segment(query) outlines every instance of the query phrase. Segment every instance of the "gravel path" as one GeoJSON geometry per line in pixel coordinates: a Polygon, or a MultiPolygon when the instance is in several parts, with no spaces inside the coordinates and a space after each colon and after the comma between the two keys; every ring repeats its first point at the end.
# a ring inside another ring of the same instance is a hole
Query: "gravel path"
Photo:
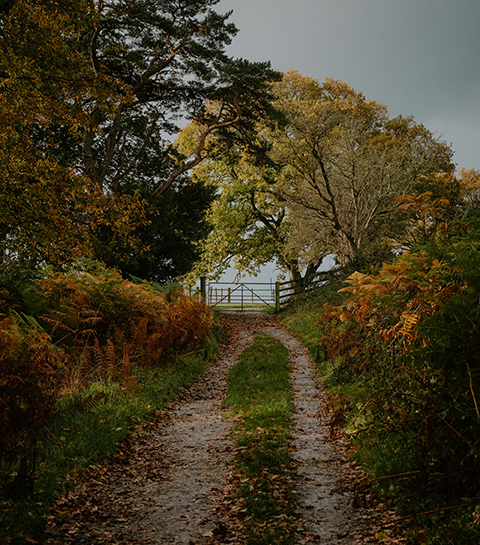
{"type": "Polygon", "coordinates": [[[304,522],[305,534],[305,543],[316,542],[347,545],[365,542],[372,533],[373,524],[378,515],[375,510],[354,509],[355,498],[352,484],[363,476],[359,468],[347,461],[344,444],[341,435],[335,439],[331,437],[330,414],[328,410],[324,392],[319,384],[314,368],[314,364],[303,344],[283,327],[265,328],[265,332],[280,340],[289,351],[292,372],[291,381],[294,398],[295,411],[293,416],[294,456],[297,468],[297,478],[296,487],[298,502],[298,509],[304,522]]]}
{"type": "MultiPolygon", "coordinates": [[[[259,313],[226,313],[223,318],[226,327],[232,334],[216,360],[172,408],[142,431],[142,438],[123,448],[114,462],[96,472],[59,502],[50,519],[47,545],[89,544],[130,545],[136,543],[202,545],[242,543],[242,537],[226,531],[228,524],[224,508],[218,506],[219,498],[225,494],[228,478],[226,463],[232,457],[233,445],[231,438],[232,422],[227,417],[221,403],[226,394],[226,379],[229,369],[235,364],[243,350],[252,344],[256,331],[262,331],[279,339],[289,350],[292,368],[292,385],[296,409],[294,419],[294,445],[298,476],[297,483],[300,534],[299,543],[316,542],[347,545],[375,541],[374,532],[375,510],[353,509],[353,491],[341,483],[353,483],[360,470],[347,462],[341,440],[333,441],[329,438],[329,416],[323,394],[317,382],[312,363],[301,343],[283,327],[275,317],[259,313]]],[[[400,543],[389,539],[386,534],[384,543],[400,543]]]]}

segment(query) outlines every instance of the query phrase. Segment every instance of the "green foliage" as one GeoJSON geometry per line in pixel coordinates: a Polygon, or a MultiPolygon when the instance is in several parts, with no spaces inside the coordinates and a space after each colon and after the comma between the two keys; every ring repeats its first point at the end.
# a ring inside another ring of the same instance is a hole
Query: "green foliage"
{"type": "Polygon", "coordinates": [[[146,222],[136,228],[136,234],[143,248],[142,251],[130,252],[120,255],[116,248],[109,245],[111,229],[106,227],[99,241],[98,250],[107,264],[118,269],[126,276],[161,282],[172,281],[188,273],[199,258],[199,243],[209,235],[211,226],[206,217],[208,208],[213,200],[214,188],[198,181],[194,183],[181,179],[159,199],[150,200],[154,206],[150,207],[146,217],[146,222]]]}
{"type": "MultiPolygon", "coordinates": [[[[251,157],[247,151],[237,149],[226,156],[206,163],[194,171],[194,178],[216,184],[218,191],[209,215],[209,221],[214,228],[201,245],[202,257],[193,270],[191,276],[219,275],[231,265],[242,274],[257,274],[262,266],[273,262],[283,272],[289,274],[290,278],[310,284],[322,262],[323,255],[310,263],[303,250],[292,246],[292,228],[284,198],[280,195],[276,183],[278,170],[269,158],[251,157]]],[[[264,130],[264,122],[257,126],[259,141],[264,130]]],[[[189,127],[182,137],[187,140],[193,127],[189,127]]],[[[271,143],[267,142],[263,144],[268,147],[271,143]]]]}
{"type": "MultiPolygon", "coordinates": [[[[104,410],[110,411],[113,403],[119,405],[118,414],[126,411],[132,419],[135,413],[128,413],[129,397],[142,389],[147,370],[162,369],[176,361],[178,367],[163,374],[163,381],[171,372],[177,384],[165,382],[157,395],[149,386],[145,387],[151,400],[159,396],[158,403],[167,395],[173,395],[186,380],[190,371],[180,370],[183,366],[196,369],[197,355],[202,352],[211,334],[213,319],[205,304],[186,297],[179,288],[167,291],[145,282],[139,285],[124,280],[116,273],[95,262],[83,260],[66,272],[59,273],[50,268],[2,278],[0,285],[0,430],[4,439],[0,445],[0,492],[13,499],[31,495],[40,488],[35,483],[38,460],[43,448],[39,435],[54,415],[85,415],[85,424],[65,425],[77,430],[89,446],[82,450],[98,457],[104,454],[103,447],[94,448],[87,438],[90,432],[95,440],[104,435],[90,419],[104,410]],[[194,359],[184,359],[188,355],[194,359]]],[[[106,449],[110,448],[111,439],[106,439],[106,449]]],[[[119,424],[125,432],[129,428],[119,424]]]]}
{"type": "Polygon", "coordinates": [[[12,0],[0,13],[0,188],[2,196],[0,215],[0,264],[36,267],[41,261],[58,265],[86,255],[140,278],[165,281],[187,272],[198,257],[195,245],[210,230],[203,218],[212,196],[210,189],[186,183],[182,175],[207,156],[204,138],[214,131],[222,131],[223,142],[234,140],[248,147],[255,119],[271,115],[269,82],[280,77],[266,64],[228,58],[224,50],[238,30],[228,20],[230,13],[222,15],[213,10],[218,0],[190,2],[147,2],[141,0],[107,3],[68,0],[64,2],[12,0]],[[180,118],[195,119],[202,126],[193,163],[170,143],[180,118]],[[240,127],[230,134],[235,123],[240,127]]]}
{"type": "Polygon", "coordinates": [[[321,340],[324,335],[324,331],[316,326],[318,319],[318,309],[327,303],[340,302],[345,298],[343,294],[339,293],[344,277],[342,273],[338,275],[334,272],[332,272],[331,278],[322,285],[316,287],[302,294],[297,295],[289,301],[282,311],[281,318],[284,324],[296,335],[300,338],[309,351],[311,357],[319,364],[323,359],[323,353],[321,349],[321,340]]]}
{"type": "MultiPolygon", "coordinates": [[[[353,273],[347,280],[348,286],[341,290],[346,297],[343,301],[325,304],[314,319],[310,316],[313,332],[304,329],[303,335],[318,339],[317,357],[335,416],[334,421],[346,426],[355,446],[355,457],[364,463],[374,493],[394,502],[400,513],[409,517],[434,510],[431,516],[418,517],[416,529],[411,531],[412,541],[425,534],[425,543],[475,543],[478,538],[478,522],[472,514],[480,496],[480,420],[478,398],[480,390],[479,335],[480,275],[480,223],[477,211],[470,209],[454,223],[444,223],[434,239],[429,238],[427,244],[401,256],[370,274],[353,273]],[[441,507],[456,507],[442,514],[441,507]]],[[[295,315],[290,315],[286,323],[295,323],[295,315]]]]}
{"type": "MultiPolygon", "coordinates": [[[[234,158],[218,159],[206,163],[194,171],[195,179],[205,180],[217,186],[217,194],[208,218],[214,228],[202,245],[202,258],[193,270],[196,276],[223,272],[230,264],[243,273],[247,272],[256,274],[262,266],[274,260],[283,268],[285,260],[284,249],[286,239],[282,231],[286,230],[284,206],[277,197],[272,179],[275,173],[273,169],[264,165],[255,167],[251,164],[247,153],[237,152],[234,158]]],[[[189,135],[187,131],[182,137],[186,140],[189,135]]]]}
{"type": "MultiPolygon", "coordinates": [[[[250,146],[224,145],[220,132],[209,140],[212,160],[194,171],[194,175],[217,185],[219,189],[209,217],[214,228],[202,246],[202,259],[193,271],[194,275],[219,275],[231,264],[242,273],[257,273],[262,265],[271,261],[300,285],[309,286],[315,278],[324,258],[332,254],[341,266],[364,270],[381,261],[393,259],[393,249],[424,231],[429,234],[441,220],[451,216],[459,199],[459,187],[452,174],[451,149],[411,118],[389,119],[385,105],[367,99],[344,82],[327,78],[323,84],[290,70],[283,75],[282,81],[272,83],[274,104],[277,109],[276,124],[261,119],[257,122],[255,138],[250,146]],[[451,204],[443,203],[450,213],[437,214],[435,220],[425,217],[422,225],[416,225],[413,212],[400,212],[395,197],[416,195],[428,187],[435,188],[442,199],[452,198],[451,204]],[[259,147],[263,151],[252,155],[252,147],[259,147]]],[[[182,134],[181,146],[192,151],[191,140],[199,126],[193,122],[182,134]]]]}
{"type": "MultiPolygon", "coordinates": [[[[164,409],[168,401],[176,397],[184,386],[199,376],[205,369],[207,360],[199,356],[190,355],[181,358],[174,364],[149,369],[136,367],[131,370],[137,380],[138,388],[129,394],[117,383],[109,379],[94,380],[83,389],[57,400],[55,416],[51,419],[47,427],[40,432],[37,443],[37,463],[35,479],[35,494],[27,498],[5,501],[4,490],[0,492],[3,510],[0,516],[0,538],[2,542],[28,543],[30,539],[38,539],[42,534],[46,521],[46,510],[71,483],[79,479],[117,450],[123,440],[133,440],[142,433],[141,422],[155,417],[156,411],[164,409]]],[[[9,467],[2,460],[3,472],[9,467]]]]}
{"type": "Polygon", "coordinates": [[[257,334],[254,346],[245,350],[238,362],[229,373],[229,393],[224,403],[238,419],[235,429],[237,452],[234,462],[237,485],[237,496],[241,502],[247,534],[246,543],[254,544],[294,543],[294,536],[290,533],[295,526],[295,509],[293,490],[291,482],[293,467],[289,452],[290,422],[293,407],[289,382],[289,361],[287,349],[278,341],[264,334],[257,334]]]}

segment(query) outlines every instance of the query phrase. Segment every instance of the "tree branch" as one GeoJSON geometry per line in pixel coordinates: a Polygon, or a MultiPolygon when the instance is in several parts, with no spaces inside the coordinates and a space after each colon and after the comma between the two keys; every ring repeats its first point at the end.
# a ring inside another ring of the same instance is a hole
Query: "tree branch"
{"type": "Polygon", "coordinates": [[[116,192],[118,188],[118,184],[120,180],[130,172],[131,172],[137,163],[147,146],[154,131],[156,127],[157,122],[161,114],[157,113],[153,118],[152,122],[144,138],[142,145],[123,171],[120,167],[117,173],[112,180],[112,187],[114,192],[116,192]]]}
{"type": "Polygon", "coordinates": [[[93,70],[97,76],[99,72],[99,65],[96,48],[97,44],[97,40],[99,33],[99,29],[96,24],[93,32],[90,43],[90,58],[93,70]]]}
{"type": "Polygon", "coordinates": [[[235,102],[235,107],[237,114],[235,118],[231,120],[215,123],[209,126],[201,133],[199,141],[192,160],[186,162],[176,167],[172,172],[168,179],[154,191],[154,197],[161,197],[165,192],[174,182],[180,175],[195,167],[208,156],[202,154],[206,146],[206,139],[210,133],[221,128],[230,126],[238,122],[241,118],[241,111],[236,101],[235,102]]]}
{"type": "Polygon", "coordinates": [[[261,222],[277,239],[278,237],[278,230],[279,226],[275,220],[269,220],[258,208],[255,203],[255,193],[253,190],[250,194],[250,201],[254,214],[255,218],[261,222]]]}

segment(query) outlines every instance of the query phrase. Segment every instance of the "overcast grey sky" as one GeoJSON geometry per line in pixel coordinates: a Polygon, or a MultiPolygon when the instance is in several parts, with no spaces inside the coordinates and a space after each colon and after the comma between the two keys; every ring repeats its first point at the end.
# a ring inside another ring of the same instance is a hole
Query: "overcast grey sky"
{"type": "Polygon", "coordinates": [[[255,61],[271,61],[272,67],[284,71],[292,68],[307,76],[312,76],[322,83],[327,75],[345,81],[357,91],[363,91],[368,98],[380,101],[387,106],[391,117],[398,115],[411,116],[451,144],[455,152],[454,161],[459,167],[480,169],[480,0],[221,0],[215,9],[221,14],[233,9],[230,19],[240,30],[229,50],[229,55],[255,61]]]}

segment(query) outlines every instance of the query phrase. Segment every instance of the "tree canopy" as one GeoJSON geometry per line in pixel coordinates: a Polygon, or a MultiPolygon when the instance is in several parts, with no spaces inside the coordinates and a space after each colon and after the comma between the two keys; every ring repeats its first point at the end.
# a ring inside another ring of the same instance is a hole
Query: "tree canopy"
{"type": "Polygon", "coordinates": [[[40,1],[10,0],[0,11],[0,178],[2,197],[0,247],[3,263],[23,262],[35,265],[44,260],[58,265],[80,255],[95,257],[130,274],[157,280],[187,273],[199,255],[202,241],[213,224],[214,230],[203,248],[203,261],[221,267],[234,258],[243,271],[254,271],[271,259],[293,278],[312,278],[326,255],[334,254],[341,265],[354,264],[421,233],[415,214],[429,210],[424,197],[423,205],[407,200],[432,190],[437,214],[445,197],[451,203],[453,185],[439,183],[454,176],[450,148],[412,118],[389,118],[386,107],[356,91],[344,82],[327,78],[323,84],[292,70],[282,75],[265,64],[230,58],[225,51],[237,31],[228,16],[214,11],[218,0],[120,0],[40,1]],[[193,129],[184,133],[189,145],[176,145],[171,141],[185,120],[191,120],[193,129]],[[206,214],[213,197],[210,179],[220,180],[218,198],[207,221],[206,214]],[[212,160],[191,179],[187,173],[208,159],[212,160]],[[186,213],[189,199],[194,213],[186,213]]]}
{"type": "MultiPolygon", "coordinates": [[[[408,204],[399,200],[399,196],[414,197],[434,189],[438,221],[441,202],[449,202],[454,209],[459,190],[454,179],[451,149],[423,126],[401,116],[390,120],[386,107],[356,91],[344,82],[327,78],[323,84],[290,70],[273,87],[275,95],[274,105],[281,114],[276,125],[257,121],[255,146],[263,153],[249,154],[232,147],[226,152],[215,136],[209,143],[219,156],[195,171],[195,176],[216,184],[219,190],[210,216],[214,229],[204,245],[202,261],[197,272],[220,272],[230,263],[243,272],[257,273],[261,265],[273,260],[291,278],[307,284],[314,278],[324,258],[333,254],[341,265],[355,266],[390,256],[393,246],[398,247],[420,230],[417,219],[405,210],[408,204]]],[[[187,142],[196,131],[193,125],[182,137],[187,142]]]]}
{"type": "MultiPolygon", "coordinates": [[[[279,77],[267,64],[229,58],[224,50],[238,30],[228,20],[230,13],[221,15],[213,9],[219,0],[176,0],[166,1],[124,0],[84,0],[68,2],[12,0],[0,11],[0,103],[2,155],[0,162],[5,209],[2,245],[4,258],[17,259],[28,255],[33,263],[43,259],[59,263],[73,253],[92,254],[107,260],[113,248],[126,256],[133,252],[148,251],[148,241],[141,238],[148,231],[141,226],[161,225],[152,220],[159,198],[169,191],[178,191],[189,181],[182,175],[205,158],[205,138],[214,131],[228,132],[235,125],[234,139],[247,141],[253,119],[268,115],[271,108],[269,81],[279,77]],[[194,118],[203,125],[192,157],[184,157],[176,152],[171,142],[181,120],[194,118]],[[46,218],[35,217],[48,201],[46,218]],[[55,253],[50,250],[54,244],[63,246],[63,251],[55,253]],[[98,255],[99,251],[108,247],[107,255],[98,255]],[[15,212],[20,209],[25,210],[22,218],[15,212]],[[31,190],[28,196],[23,189],[28,186],[31,190]],[[206,107],[207,100],[217,108],[206,107]]],[[[208,191],[202,206],[206,208],[209,202],[208,191]]]]}
{"type": "Polygon", "coordinates": [[[194,275],[219,275],[232,265],[241,273],[258,274],[261,267],[272,262],[292,279],[308,283],[316,273],[324,257],[320,255],[314,263],[304,259],[308,245],[292,244],[294,227],[288,217],[285,199],[279,194],[276,182],[279,173],[274,164],[252,164],[252,160],[245,154],[239,154],[232,161],[232,157],[207,162],[201,167],[195,170],[194,176],[200,180],[216,184],[218,192],[208,218],[214,228],[203,244],[202,258],[193,270],[194,275]]]}
{"type": "Polygon", "coordinates": [[[310,241],[324,241],[341,264],[349,264],[359,260],[365,252],[371,251],[397,235],[397,222],[394,214],[398,204],[394,200],[395,196],[408,194],[421,178],[436,173],[453,171],[452,150],[423,126],[414,122],[413,118],[398,117],[389,119],[386,107],[376,101],[367,99],[344,82],[327,78],[323,84],[292,71],[286,74],[282,82],[277,85],[278,105],[288,118],[287,126],[275,132],[272,156],[282,168],[280,183],[284,197],[288,202],[290,216],[301,232],[309,234],[310,241]]]}

